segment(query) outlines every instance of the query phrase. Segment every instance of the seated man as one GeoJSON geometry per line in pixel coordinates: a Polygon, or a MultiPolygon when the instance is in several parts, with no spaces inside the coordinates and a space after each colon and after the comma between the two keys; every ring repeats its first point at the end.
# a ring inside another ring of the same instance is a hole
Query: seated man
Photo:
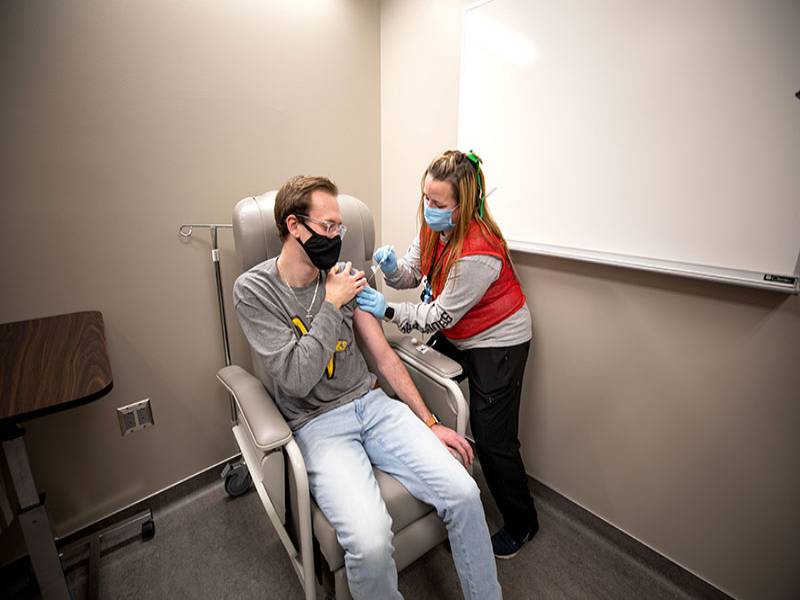
{"type": "Polygon", "coordinates": [[[372,464],[399,480],[415,497],[434,506],[447,527],[454,560],[465,598],[480,600],[502,598],[491,545],[477,484],[447,449],[453,449],[468,464],[473,458],[471,446],[457,432],[438,424],[420,396],[404,366],[389,345],[376,318],[355,308],[354,296],[367,284],[363,272],[351,270],[351,264],[335,269],[346,228],[341,221],[336,185],[326,178],[298,176],[287,181],[276,195],[274,215],[283,245],[279,256],[261,263],[238,277],[234,289],[235,307],[245,335],[274,382],[275,400],[290,426],[306,462],[311,492],[335,531],[345,554],[345,565],[351,593],[356,600],[400,598],[393,554],[391,522],[372,470],[372,464]],[[378,387],[355,341],[354,327],[374,357],[381,372],[403,402],[391,399],[378,387]]]}

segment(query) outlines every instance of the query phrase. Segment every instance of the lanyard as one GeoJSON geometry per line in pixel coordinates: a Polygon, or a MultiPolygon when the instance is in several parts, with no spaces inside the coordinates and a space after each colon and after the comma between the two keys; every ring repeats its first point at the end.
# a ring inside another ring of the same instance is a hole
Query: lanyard
{"type": "Polygon", "coordinates": [[[433,294],[430,277],[438,263],[440,259],[442,259],[447,250],[447,245],[449,241],[443,245],[441,252],[439,252],[439,241],[437,238],[437,247],[436,254],[433,261],[431,262],[431,266],[424,278],[424,287],[420,297],[423,303],[430,303],[433,299],[433,294]]]}
{"type": "Polygon", "coordinates": [[[430,269],[426,275],[426,279],[430,279],[431,275],[435,269],[440,259],[442,259],[447,250],[447,248],[449,241],[443,245],[441,252],[439,250],[439,242],[441,241],[437,238],[437,245],[435,253],[434,259],[431,263],[430,269]]]}

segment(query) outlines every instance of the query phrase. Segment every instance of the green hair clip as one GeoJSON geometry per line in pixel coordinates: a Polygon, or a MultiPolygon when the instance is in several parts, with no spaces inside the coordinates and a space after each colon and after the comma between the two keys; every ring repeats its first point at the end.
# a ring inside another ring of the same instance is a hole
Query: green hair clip
{"type": "Polygon", "coordinates": [[[476,172],[476,180],[478,188],[478,212],[480,217],[484,218],[484,207],[485,199],[484,190],[482,189],[481,180],[479,176],[481,159],[471,150],[465,155],[472,164],[476,172]]]}

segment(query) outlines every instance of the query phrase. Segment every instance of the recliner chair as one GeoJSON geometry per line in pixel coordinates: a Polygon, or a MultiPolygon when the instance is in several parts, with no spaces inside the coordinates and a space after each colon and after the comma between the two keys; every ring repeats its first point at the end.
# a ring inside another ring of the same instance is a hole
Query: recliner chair
{"type": "MultiPolygon", "coordinates": [[[[272,399],[272,382],[257,360],[253,360],[256,377],[237,365],[222,368],[216,376],[234,398],[237,411],[233,432],[259,497],[291,560],[308,600],[316,599],[315,574],[326,594],[340,600],[351,598],[348,587],[343,553],[333,528],[311,497],[303,458],[288,426],[272,399]]],[[[462,370],[456,362],[408,337],[396,337],[389,342],[403,361],[426,403],[442,422],[464,436],[469,418],[467,402],[454,379],[462,370]]],[[[395,479],[375,468],[375,473],[384,500],[392,519],[394,558],[399,571],[447,538],[446,528],[432,507],[416,499],[395,479]]],[[[272,214],[276,191],[257,196],[243,199],[234,207],[233,226],[236,250],[244,271],[280,253],[281,244],[272,214]]],[[[374,224],[368,206],[353,196],[339,195],[343,221],[348,229],[343,244],[341,259],[352,261],[354,268],[368,272],[374,245],[374,224]]],[[[378,374],[371,356],[364,352],[370,370],[378,374]]],[[[388,395],[394,395],[386,382],[378,380],[388,395]]]]}

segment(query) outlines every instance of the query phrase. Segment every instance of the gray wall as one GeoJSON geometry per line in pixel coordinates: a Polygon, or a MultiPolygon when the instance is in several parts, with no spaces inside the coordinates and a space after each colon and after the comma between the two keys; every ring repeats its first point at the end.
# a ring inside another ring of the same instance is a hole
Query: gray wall
{"type": "MultiPolygon", "coordinates": [[[[48,507],[61,535],[235,454],[227,398],[213,376],[222,363],[208,235],[201,232],[188,244],[180,242],[176,230],[182,222],[229,222],[233,204],[242,197],[278,187],[288,176],[302,172],[332,176],[343,190],[364,199],[380,217],[379,76],[379,5],[368,0],[236,1],[53,2],[12,0],[0,3],[0,176],[2,197],[0,225],[0,323],[94,308],[103,311],[114,378],[113,393],[89,405],[29,423],[27,441],[38,486],[48,492],[48,507]],[[152,399],[156,427],[122,438],[114,408],[147,397],[152,399]]],[[[221,233],[226,296],[238,271],[230,233],[221,233]]],[[[250,361],[230,305],[234,361],[250,361]]]]}
{"type": "MultiPolygon", "coordinates": [[[[800,533],[800,298],[523,254],[514,255],[534,318],[534,341],[527,371],[520,429],[528,473],[734,596],[755,599],[797,598],[800,576],[796,543],[800,533]]],[[[420,174],[435,153],[456,144],[461,8],[468,3],[457,0],[385,0],[381,5],[382,180],[383,240],[403,250],[414,236],[420,174]]],[[[489,188],[491,184],[491,156],[484,156],[489,188]]],[[[414,301],[416,292],[396,295],[414,301]]]]}

